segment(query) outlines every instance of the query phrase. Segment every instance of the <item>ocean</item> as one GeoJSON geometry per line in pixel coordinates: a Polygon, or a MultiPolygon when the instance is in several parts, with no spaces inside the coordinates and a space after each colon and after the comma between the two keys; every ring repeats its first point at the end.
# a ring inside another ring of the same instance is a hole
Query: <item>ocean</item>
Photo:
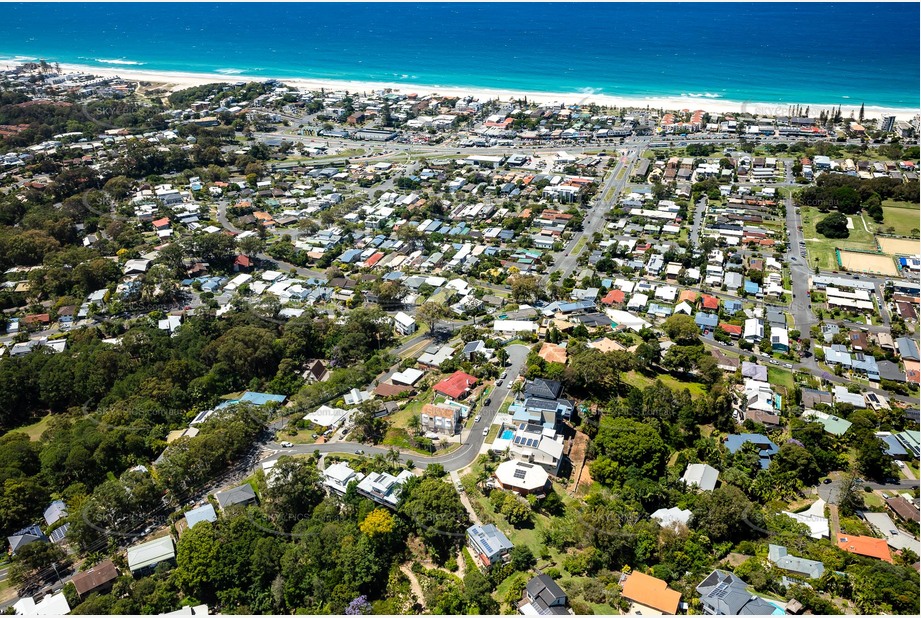
{"type": "Polygon", "coordinates": [[[751,3],[330,3],[326,4],[256,3],[201,4],[181,3],[0,3],[0,66],[14,58],[30,58],[103,67],[219,74],[230,80],[236,75],[402,83],[408,86],[461,87],[559,93],[593,93],[633,98],[694,96],[738,102],[817,103],[855,108],[860,105],[899,108],[919,108],[919,5],[915,3],[751,3]]]}

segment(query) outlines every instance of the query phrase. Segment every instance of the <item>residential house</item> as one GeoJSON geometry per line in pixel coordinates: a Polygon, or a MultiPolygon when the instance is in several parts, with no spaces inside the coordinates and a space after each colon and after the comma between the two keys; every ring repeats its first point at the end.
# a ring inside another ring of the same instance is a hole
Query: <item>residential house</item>
{"type": "Polygon", "coordinates": [[[460,424],[460,410],[455,406],[447,406],[441,405],[425,404],[422,409],[420,417],[422,429],[430,433],[452,436],[456,434],[460,424]]]}
{"type": "Polygon", "coordinates": [[[247,483],[237,487],[228,490],[215,493],[214,496],[218,503],[222,511],[224,511],[233,506],[239,505],[243,506],[256,503],[256,495],[251,485],[247,483]]]}
{"type": "Polygon", "coordinates": [[[95,592],[101,594],[108,592],[118,577],[118,572],[112,560],[107,559],[87,570],[77,573],[73,576],[71,580],[74,585],[77,594],[80,598],[84,598],[88,595],[95,592]]]}
{"type": "Polygon", "coordinates": [[[847,535],[842,533],[837,536],[837,544],[839,548],[845,551],[859,555],[878,559],[886,562],[893,563],[891,553],[886,540],[871,537],[856,535],[847,535]]]}
{"type": "Polygon", "coordinates": [[[407,314],[401,311],[396,314],[393,318],[393,321],[395,329],[401,336],[409,335],[415,332],[417,328],[417,324],[413,318],[407,314]]]}
{"type": "Polygon", "coordinates": [[[159,563],[174,562],[176,555],[175,548],[171,537],[165,536],[158,539],[129,547],[127,551],[127,561],[129,569],[133,575],[142,575],[152,572],[159,563]]]}
{"type": "Polygon", "coordinates": [[[789,572],[802,579],[817,579],[821,578],[824,572],[824,566],[822,562],[793,556],[789,554],[786,547],[773,544],[769,544],[768,560],[780,569],[789,572]]]}
{"type": "Polygon", "coordinates": [[[515,492],[520,495],[536,494],[541,495],[545,493],[549,483],[549,476],[545,469],[540,466],[523,462],[516,459],[512,459],[499,464],[494,474],[498,484],[504,489],[515,492]]]}
{"type": "Polygon", "coordinates": [[[758,343],[764,336],[764,324],[763,320],[756,318],[750,318],[745,320],[743,330],[743,339],[754,344],[758,343]]]}
{"type": "Polygon", "coordinates": [[[10,552],[13,556],[23,547],[34,542],[49,542],[48,538],[37,525],[30,525],[16,532],[7,538],[10,546],[10,552]]]}
{"type": "Polygon", "coordinates": [[[568,598],[566,594],[558,584],[546,574],[541,573],[527,582],[524,592],[524,598],[517,608],[520,614],[529,616],[568,615],[573,613],[567,608],[568,598]]]}
{"type": "Polygon", "coordinates": [[[749,591],[748,584],[730,572],[716,569],[695,588],[700,596],[702,612],[706,615],[771,615],[781,613],[778,607],[749,591]]]}
{"type": "Polygon", "coordinates": [[[776,444],[771,441],[768,437],[760,434],[745,433],[743,434],[730,434],[725,440],[726,448],[733,454],[742,448],[742,446],[748,443],[754,444],[760,453],[760,464],[763,470],[769,467],[771,458],[780,450],[776,444]]]}
{"type": "Polygon", "coordinates": [[[410,471],[405,470],[395,477],[387,473],[371,473],[358,482],[357,489],[358,493],[383,506],[395,509],[398,503],[402,487],[413,475],[410,471]]]}
{"type": "Polygon", "coordinates": [[[190,510],[185,513],[185,519],[189,530],[197,524],[203,522],[209,522],[213,523],[217,520],[217,516],[213,506],[209,503],[205,503],[204,505],[190,510]]]}
{"type": "Polygon", "coordinates": [[[473,376],[458,370],[448,377],[437,383],[433,388],[434,391],[441,394],[456,400],[464,398],[476,385],[478,380],[473,376]]]}
{"type": "Polygon", "coordinates": [[[474,556],[479,559],[480,563],[487,567],[494,564],[506,561],[511,550],[514,546],[505,535],[493,524],[475,525],[468,528],[466,534],[469,548],[474,556]]]}
{"type": "Polygon", "coordinates": [[[346,462],[340,462],[326,466],[322,473],[324,486],[336,493],[343,496],[346,492],[349,484],[353,482],[357,483],[364,479],[364,475],[362,473],[352,470],[346,462]]]}
{"type": "Polygon", "coordinates": [[[638,571],[632,571],[622,583],[622,596],[631,601],[632,605],[627,613],[631,615],[676,615],[679,607],[681,596],[680,592],[671,589],[665,581],[638,571]]]}
{"type": "Polygon", "coordinates": [[[706,464],[696,464],[689,464],[681,480],[686,483],[689,487],[694,486],[698,487],[701,491],[710,491],[715,488],[719,477],[719,471],[716,469],[706,464]]]}

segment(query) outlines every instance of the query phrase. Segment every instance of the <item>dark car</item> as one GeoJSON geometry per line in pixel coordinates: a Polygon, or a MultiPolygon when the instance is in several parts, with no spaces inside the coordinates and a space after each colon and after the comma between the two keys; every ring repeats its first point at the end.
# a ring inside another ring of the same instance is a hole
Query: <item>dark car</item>
{"type": "Polygon", "coordinates": [[[827,478],[822,481],[824,485],[825,484],[830,484],[832,482],[831,479],[827,478]]]}
{"type": "Polygon", "coordinates": [[[484,403],[485,406],[487,406],[491,404],[491,398],[487,398],[484,403]]]}

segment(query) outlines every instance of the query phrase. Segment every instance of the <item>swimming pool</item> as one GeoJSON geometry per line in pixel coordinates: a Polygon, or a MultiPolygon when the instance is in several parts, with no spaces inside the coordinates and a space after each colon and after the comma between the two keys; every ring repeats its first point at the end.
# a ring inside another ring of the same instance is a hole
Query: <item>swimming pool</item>
{"type": "Polygon", "coordinates": [[[514,431],[510,429],[505,429],[502,433],[500,437],[505,440],[511,440],[514,436],[514,431]]]}

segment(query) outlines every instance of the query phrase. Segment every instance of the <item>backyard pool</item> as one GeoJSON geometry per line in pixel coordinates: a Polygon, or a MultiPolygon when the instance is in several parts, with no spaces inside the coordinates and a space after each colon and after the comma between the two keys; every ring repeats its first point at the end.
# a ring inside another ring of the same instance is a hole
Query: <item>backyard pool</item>
{"type": "Polygon", "coordinates": [[[505,429],[502,433],[500,437],[505,440],[509,440],[513,439],[514,435],[514,431],[510,429],[505,429]]]}

